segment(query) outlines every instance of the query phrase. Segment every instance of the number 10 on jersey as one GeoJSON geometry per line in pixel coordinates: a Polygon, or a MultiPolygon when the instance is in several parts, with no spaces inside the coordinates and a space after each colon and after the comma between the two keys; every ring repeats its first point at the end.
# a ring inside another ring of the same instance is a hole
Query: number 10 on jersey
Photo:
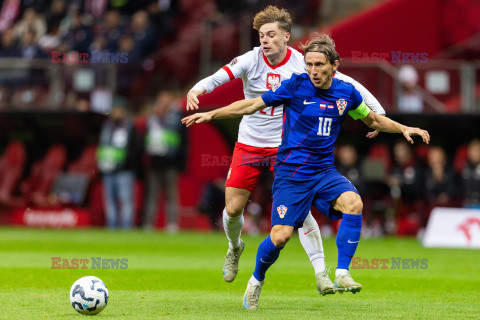
{"type": "Polygon", "coordinates": [[[319,117],[319,126],[317,134],[319,136],[330,136],[331,128],[332,118],[329,118],[319,117]]]}

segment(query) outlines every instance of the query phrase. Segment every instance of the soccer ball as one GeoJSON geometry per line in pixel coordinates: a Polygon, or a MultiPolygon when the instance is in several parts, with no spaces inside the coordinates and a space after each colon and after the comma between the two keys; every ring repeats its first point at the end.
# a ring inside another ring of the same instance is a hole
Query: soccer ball
{"type": "Polygon", "coordinates": [[[85,315],[95,315],[102,311],[106,306],[108,301],[109,293],[107,288],[103,281],[96,277],[92,276],[86,276],[77,280],[72,286],[70,292],[70,301],[74,309],[78,312],[85,315]]]}

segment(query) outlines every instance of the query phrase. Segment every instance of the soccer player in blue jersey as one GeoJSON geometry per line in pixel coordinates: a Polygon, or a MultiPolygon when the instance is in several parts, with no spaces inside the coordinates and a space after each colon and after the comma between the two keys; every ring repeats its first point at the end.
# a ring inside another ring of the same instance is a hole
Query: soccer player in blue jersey
{"type": "Polygon", "coordinates": [[[384,117],[376,115],[365,105],[359,92],[350,84],[332,77],[339,64],[339,58],[332,39],[326,35],[320,35],[304,46],[306,68],[307,74],[293,75],[291,79],[284,81],[278,89],[269,91],[258,98],[238,101],[226,107],[204,113],[198,113],[182,119],[186,126],[219,118],[230,118],[253,113],[267,106],[284,105],[284,124],[281,144],[278,150],[274,171],[275,175],[273,188],[272,227],[270,235],[260,244],[257,254],[255,270],[248,283],[242,305],[247,309],[257,309],[260,294],[267,270],[277,259],[281,251],[292,235],[294,228],[301,226],[312,205],[331,219],[342,219],[337,235],[338,261],[335,277],[334,285],[335,291],[356,293],[363,287],[353,280],[349,272],[349,266],[356,250],[360,237],[363,203],[356,189],[346,178],[339,174],[334,165],[334,148],[341,124],[348,113],[353,119],[361,119],[368,127],[381,131],[393,133],[402,133],[409,142],[413,143],[412,136],[419,135],[426,144],[430,139],[428,132],[418,128],[408,127],[384,117]]]}

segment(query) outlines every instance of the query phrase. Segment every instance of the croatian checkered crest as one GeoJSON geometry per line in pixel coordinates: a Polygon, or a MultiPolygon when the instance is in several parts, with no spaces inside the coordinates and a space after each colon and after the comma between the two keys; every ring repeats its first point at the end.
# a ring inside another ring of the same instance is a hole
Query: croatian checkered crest
{"type": "Polygon", "coordinates": [[[345,110],[347,105],[347,101],[343,99],[340,99],[336,101],[337,107],[339,111],[339,115],[342,115],[345,110]]]}
{"type": "Polygon", "coordinates": [[[283,205],[281,205],[277,207],[277,211],[280,217],[281,218],[283,219],[286,213],[288,208],[283,205]]]}

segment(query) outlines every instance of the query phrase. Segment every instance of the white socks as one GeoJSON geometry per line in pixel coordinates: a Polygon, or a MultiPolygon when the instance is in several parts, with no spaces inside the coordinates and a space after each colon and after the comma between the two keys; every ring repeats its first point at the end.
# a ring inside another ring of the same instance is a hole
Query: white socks
{"type": "Polygon", "coordinates": [[[348,274],[348,270],[346,269],[336,269],[335,274],[335,276],[344,275],[348,274]]]}
{"type": "Polygon", "coordinates": [[[255,285],[262,286],[263,286],[264,282],[265,282],[264,280],[262,281],[257,280],[254,276],[253,276],[253,274],[249,280],[250,283],[255,286],[255,285]]]}
{"type": "MultiPolygon", "coordinates": [[[[316,221],[310,212],[304,222],[303,227],[298,229],[300,241],[306,252],[315,270],[315,274],[323,272],[325,269],[325,258],[321,236],[317,222],[316,221]]],[[[244,224],[243,214],[236,217],[231,217],[227,215],[225,208],[223,211],[223,222],[224,228],[227,238],[229,241],[229,247],[236,250],[240,245],[240,239],[242,228],[244,224]]]]}
{"type": "Polygon", "coordinates": [[[225,208],[223,211],[223,224],[226,235],[229,242],[229,248],[235,249],[239,247],[241,242],[240,243],[240,238],[242,229],[244,222],[243,213],[236,217],[230,217],[227,213],[225,208]]]}
{"type": "Polygon", "coordinates": [[[323,246],[320,232],[319,227],[316,221],[312,215],[310,211],[301,228],[298,229],[300,241],[305,250],[308,255],[313,266],[316,274],[323,272],[325,269],[325,259],[323,246]]]}

